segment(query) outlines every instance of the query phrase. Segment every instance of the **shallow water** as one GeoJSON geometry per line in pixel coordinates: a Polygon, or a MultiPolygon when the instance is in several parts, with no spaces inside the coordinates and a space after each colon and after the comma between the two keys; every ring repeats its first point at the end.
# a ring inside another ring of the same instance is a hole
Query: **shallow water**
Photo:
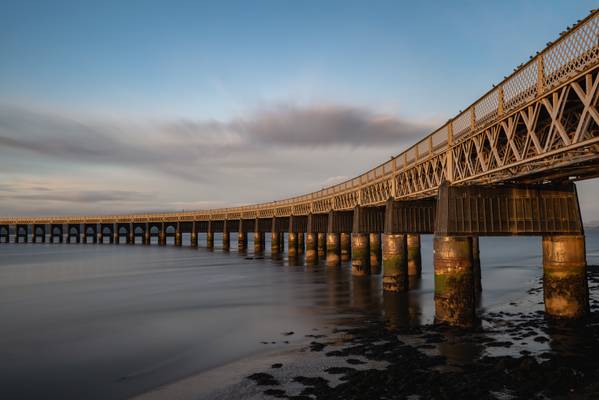
{"type": "MultiPolygon", "coordinates": [[[[350,323],[355,324],[374,315],[384,316],[393,324],[427,324],[433,322],[432,236],[422,236],[423,275],[420,280],[413,282],[414,288],[405,298],[383,295],[380,276],[363,279],[352,279],[347,262],[340,268],[290,266],[285,259],[271,259],[267,240],[265,258],[254,258],[252,253],[223,252],[217,247],[222,241],[217,233],[214,252],[201,247],[206,238],[200,237],[200,249],[152,246],[0,244],[0,352],[0,395],[4,398],[123,398],[263,352],[282,351],[306,341],[305,335],[350,323]]],[[[542,278],[540,238],[480,238],[483,292],[481,310],[493,311],[514,302],[518,303],[517,311],[539,310],[538,297],[527,293],[542,278]]],[[[599,231],[586,231],[588,264],[599,264],[599,231]]]]}

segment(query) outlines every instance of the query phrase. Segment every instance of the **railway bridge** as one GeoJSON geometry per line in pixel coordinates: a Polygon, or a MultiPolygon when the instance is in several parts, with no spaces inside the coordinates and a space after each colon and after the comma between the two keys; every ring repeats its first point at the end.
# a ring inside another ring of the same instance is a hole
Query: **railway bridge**
{"type": "Polygon", "coordinates": [[[174,236],[174,244],[181,247],[183,233],[189,233],[191,246],[198,247],[198,235],[205,232],[207,247],[214,247],[214,233],[222,233],[222,249],[229,250],[233,232],[240,250],[246,249],[251,233],[256,253],[264,251],[266,233],[271,233],[271,252],[276,255],[286,248],[290,260],[305,252],[305,262],[310,265],[323,258],[330,268],[350,259],[354,276],[383,273],[384,291],[409,291],[408,276],[420,274],[420,234],[434,234],[435,312],[437,321],[460,326],[470,326],[474,323],[477,292],[481,290],[478,242],[480,236],[523,235],[542,235],[545,307],[547,315],[564,318],[582,318],[589,310],[584,234],[575,182],[599,176],[599,10],[594,10],[587,16],[460,113],[445,124],[394,158],[352,179],[316,192],[282,200],[238,207],[184,212],[119,215],[25,217],[0,217],[0,242],[13,243],[46,242],[134,244],[138,235],[144,245],[149,245],[152,234],[158,235],[158,243],[165,246],[167,236],[174,236]]]}

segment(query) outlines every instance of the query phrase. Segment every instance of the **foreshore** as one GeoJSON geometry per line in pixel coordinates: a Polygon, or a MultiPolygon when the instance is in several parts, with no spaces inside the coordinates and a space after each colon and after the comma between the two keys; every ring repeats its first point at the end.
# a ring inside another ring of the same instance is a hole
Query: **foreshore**
{"type": "Polygon", "coordinates": [[[586,321],[572,324],[546,319],[538,300],[542,297],[541,283],[529,291],[520,303],[510,303],[496,310],[481,310],[479,328],[468,331],[432,324],[412,327],[402,313],[361,321],[354,326],[339,326],[327,332],[315,332],[306,336],[305,344],[292,346],[288,350],[261,354],[158,389],[138,398],[146,400],[157,398],[194,399],[246,399],[279,398],[299,400],[318,399],[599,399],[599,297],[594,291],[599,285],[599,266],[589,266],[591,313],[586,321]],[[523,312],[524,302],[534,306],[523,312]]]}

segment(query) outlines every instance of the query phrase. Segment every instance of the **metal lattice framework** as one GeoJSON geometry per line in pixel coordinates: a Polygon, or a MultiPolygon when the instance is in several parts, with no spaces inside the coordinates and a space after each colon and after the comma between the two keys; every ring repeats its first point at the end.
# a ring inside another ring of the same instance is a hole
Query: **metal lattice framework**
{"type": "Polygon", "coordinates": [[[594,10],[591,14],[504,80],[453,119],[396,157],[355,178],[316,192],[279,201],[238,207],[185,212],[96,216],[24,217],[0,218],[0,224],[100,223],[119,222],[231,220],[277,217],[323,213],[352,209],[356,206],[370,206],[381,205],[391,198],[398,200],[425,198],[435,195],[441,183],[445,181],[455,185],[495,183],[510,181],[542,182],[547,180],[582,179],[599,176],[599,114],[597,107],[599,96],[599,10],[594,10]]]}

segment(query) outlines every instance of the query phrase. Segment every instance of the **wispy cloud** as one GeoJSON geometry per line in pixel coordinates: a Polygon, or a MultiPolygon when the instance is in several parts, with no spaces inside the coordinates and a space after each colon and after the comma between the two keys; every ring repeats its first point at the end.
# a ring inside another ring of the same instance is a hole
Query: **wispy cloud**
{"type": "Polygon", "coordinates": [[[388,115],[380,115],[367,109],[335,105],[305,107],[286,105],[277,105],[226,121],[181,119],[165,120],[109,118],[4,105],[0,105],[0,176],[4,177],[0,190],[0,214],[60,212],[61,208],[69,212],[96,210],[126,212],[130,210],[200,208],[269,200],[313,190],[336,183],[394,154],[431,128],[388,115]]]}

